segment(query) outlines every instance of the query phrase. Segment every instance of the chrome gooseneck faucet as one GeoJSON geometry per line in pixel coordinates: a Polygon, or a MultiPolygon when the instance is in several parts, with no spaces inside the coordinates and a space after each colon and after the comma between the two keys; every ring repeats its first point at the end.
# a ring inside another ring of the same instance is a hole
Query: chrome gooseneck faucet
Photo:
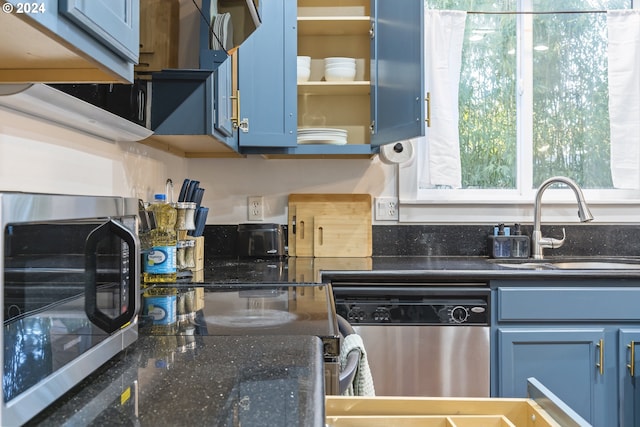
{"type": "Polygon", "coordinates": [[[563,227],[563,239],[558,239],[543,237],[540,229],[541,225],[541,201],[544,191],[550,186],[555,183],[561,183],[565,184],[573,190],[578,204],[578,215],[581,222],[587,222],[594,219],[585,201],[582,191],[576,182],[569,178],[561,176],[556,176],[548,179],[541,184],[537,191],[534,208],[534,227],[532,235],[532,257],[535,259],[543,259],[543,248],[558,248],[563,245],[566,237],[565,230],[563,227]]]}

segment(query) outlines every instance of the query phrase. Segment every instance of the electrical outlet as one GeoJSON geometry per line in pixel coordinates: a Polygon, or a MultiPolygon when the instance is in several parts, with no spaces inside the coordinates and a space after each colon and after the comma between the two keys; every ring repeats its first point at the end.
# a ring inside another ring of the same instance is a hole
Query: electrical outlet
{"type": "Polygon", "coordinates": [[[248,220],[253,221],[260,221],[264,220],[264,201],[263,196],[248,196],[248,220]]]}
{"type": "Polygon", "coordinates": [[[375,220],[399,220],[398,207],[398,199],[395,197],[379,197],[375,199],[375,220]]]}

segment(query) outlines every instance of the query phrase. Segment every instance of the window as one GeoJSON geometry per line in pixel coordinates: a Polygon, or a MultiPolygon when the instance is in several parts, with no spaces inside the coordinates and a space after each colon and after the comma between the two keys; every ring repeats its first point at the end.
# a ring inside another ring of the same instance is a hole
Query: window
{"type": "MultiPolygon", "coordinates": [[[[547,178],[557,175],[570,176],[582,186],[588,201],[628,201],[640,199],[640,190],[614,189],[610,169],[610,136],[608,104],[607,15],[605,10],[634,8],[632,0],[506,0],[499,2],[484,0],[424,0],[427,9],[467,10],[459,89],[459,141],[462,176],[461,188],[433,186],[429,188],[418,185],[420,168],[426,167],[420,160],[399,168],[400,199],[403,204],[466,203],[532,203],[536,188],[547,178]]],[[[558,200],[575,201],[564,190],[547,192],[556,193],[558,200]]],[[[416,147],[417,158],[421,156],[421,147],[416,147]]]]}

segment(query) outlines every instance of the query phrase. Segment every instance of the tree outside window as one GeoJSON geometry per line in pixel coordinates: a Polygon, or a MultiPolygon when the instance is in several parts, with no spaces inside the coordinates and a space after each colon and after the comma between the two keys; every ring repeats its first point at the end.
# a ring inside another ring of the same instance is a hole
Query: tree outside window
{"type": "Polygon", "coordinates": [[[605,9],[631,9],[632,0],[526,0],[497,2],[485,0],[425,0],[426,8],[465,10],[471,12],[467,16],[459,93],[459,126],[463,189],[502,189],[535,188],[549,176],[560,175],[572,177],[584,188],[611,189],[607,65],[607,34],[605,9]]]}

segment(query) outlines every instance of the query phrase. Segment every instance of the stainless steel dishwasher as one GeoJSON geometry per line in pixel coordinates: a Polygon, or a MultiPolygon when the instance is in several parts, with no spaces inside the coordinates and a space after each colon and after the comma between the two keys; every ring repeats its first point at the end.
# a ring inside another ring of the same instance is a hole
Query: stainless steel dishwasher
{"type": "Polygon", "coordinates": [[[427,283],[421,284],[332,282],[337,313],[347,319],[362,338],[373,378],[376,395],[383,396],[480,397],[490,397],[490,291],[486,283],[427,283]]]}

